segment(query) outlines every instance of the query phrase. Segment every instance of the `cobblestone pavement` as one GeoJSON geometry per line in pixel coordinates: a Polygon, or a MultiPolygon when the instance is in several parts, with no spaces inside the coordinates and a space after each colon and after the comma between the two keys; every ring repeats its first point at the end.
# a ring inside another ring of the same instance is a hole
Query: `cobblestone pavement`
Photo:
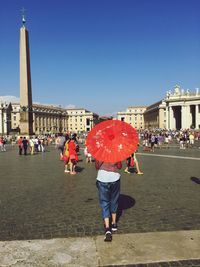
{"type": "MultiPolygon", "coordinates": [[[[34,155],[21,156],[17,155],[17,147],[8,147],[7,152],[0,152],[0,240],[46,239],[60,237],[78,237],[98,235],[103,233],[101,216],[95,182],[96,172],[93,164],[86,164],[81,150],[80,160],[77,175],[71,176],[64,172],[63,162],[59,161],[58,151],[53,146],[47,148],[47,152],[34,155]]],[[[153,157],[142,153],[137,156],[144,174],[140,176],[133,173],[129,175],[122,172],[119,220],[119,233],[136,233],[162,231],[189,230],[200,230],[200,214],[199,210],[200,204],[200,161],[192,159],[153,157]]],[[[180,150],[176,147],[168,149],[156,150],[155,154],[172,155],[200,158],[200,149],[180,150]]],[[[150,266],[173,266],[173,262],[167,265],[147,265],[150,266]]],[[[197,266],[194,260],[190,266],[197,266]]],[[[185,264],[180,262],[180,267],[185,264]]]]}

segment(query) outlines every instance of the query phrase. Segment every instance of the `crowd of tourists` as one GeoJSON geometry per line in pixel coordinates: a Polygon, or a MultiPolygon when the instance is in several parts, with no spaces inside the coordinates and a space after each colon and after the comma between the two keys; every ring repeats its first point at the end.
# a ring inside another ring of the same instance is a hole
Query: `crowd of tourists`
{"type": "Polygon", "coordinates": [[[21,154],[27,155],[27,153],[34,155],[36,153],[41,152],[45,152],[45,148],[48,144],[48,139],[46,138],[38,138],[37,136],[35,137],[31,137],[29,138],[20,136],[17,141],[19,151],[19,155],[23,155],[21,154]]]}
{"type": "MultiPolygon", "coordinates": [[[[195,142],[200,140],[200,132],[198,131],[193,130],[189,129],[183,130],[179,130],[169,131],[171,130],[158,129],[153,131],[149,130],[144,130],[139,132],[139,137],[144,148],[144,151],[150,151],[154,152],[155,148],[169,148],[171,144],[172,145],[178,145],[180,149],[193,148],[195,144],[195,142]]],[[[199,144],[198,142],[197,142],[197,148],[199,144]]]]}

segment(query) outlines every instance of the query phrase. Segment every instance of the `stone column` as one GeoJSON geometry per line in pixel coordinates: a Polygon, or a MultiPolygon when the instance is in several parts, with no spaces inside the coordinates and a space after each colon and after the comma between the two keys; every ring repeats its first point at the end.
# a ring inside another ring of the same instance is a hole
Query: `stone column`
{"type": "Polygon", "coordinates": [[[185,105],[182,105],[181,108],[181,127],[182,129],[186,129],[187,127],[186,128],[186,123],[185,119],[186,113],[185,105]]]}
{"type": "Polygon", "coordinates": [[[166,106],[166,119],[165,117],[166,121],[166,127],[165,125],[166,129],[169,129],[169,108],[170,107],[166,106]]]}
{"type": "Polygon", "coordinates": [[[7,112],[3,106],[0,110],[0,136],[1,134],[4,135],[6,134],[6,136],[8,131],[7,126],[7,120],[8,120],[7,116],[7,112]]]}
{"type": "Polygon", "coordinates": [[[193,121],[192,120],[192,114],[190,108],[191,107],[189,104],[188,113],[188,128],[190,128],[190,126],[191,126],[193,121]]]}
{"type": "Polygon", "coordinates": [[[46,135],[47,131],[47,117],[45,115],[44,120],[44,129],[45,127],[44,132],[46,135]]]}
{"type": "Polygon", "coordinates": [[[183,105],[181,109],[181,121],[182,129],[186,129],[190,128],[191,123],[192,123],[190,110],[190,106],[188,105],[183,105]]]}
{"type": "Polygon", "coordinates": [[[197,103],[195,106],[195,117],[196,115],[195,124],[195,128],[198,129],[199,129],[200,121],[200,119],[199,106],[197,103]]]}
{"type": "Polygon", "coordinates": [[[175,121],[173,108],[170,106],[169,109],[169,128],[172,129],[170,130],[175,129],[175,121]]]}
{"type": "Polygon", "coordinates": [[[7,113],[5,112],[1,115],[3,115],[3,133],[7,135],[8,134],[7,123],[7,118],[8,120],[7,115],[7,113]]]}
{"type": "Polygon", "coordinates": [[[35,132],[35,131],[36,125],[35,127],[36,123],[36,117],[34,112],[33,115],[33,132],[35,132]]]}
{"type": "Polygon", "coordinates": [[[166,128],[166,124],[164,120],[165,120],[164,113],[164,109],[163,108],[159,108],[159,112],[158,121],[159,119],[158,124],[158,128],[166,128]]]}
{"type": "Polygon", "coordinates": [[[2,115],[2,109],[0,109],[0,134],[4,133],[3,132],[3,115],[2,117],[3,113],[2,115]]]}
{"type": "Polygon", "coordinates": [[[39,133],[43,133],[44,123],[44,115],[42,115],[41,120],[41,132],[39,133]]]}

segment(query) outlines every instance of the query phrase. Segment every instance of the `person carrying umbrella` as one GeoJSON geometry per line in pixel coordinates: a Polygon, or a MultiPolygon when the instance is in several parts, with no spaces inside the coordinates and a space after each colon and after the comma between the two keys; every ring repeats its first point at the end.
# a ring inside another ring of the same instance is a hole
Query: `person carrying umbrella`
{"type": "Polygon", "coordinates": [[[120,174],[118,171],[122,168],[122,164],[121,162],[113,163],[109,163],[103,162],[96,160],[95,163],[96,168],[98,171],[96,184],[98,189],[99,195],[99,202],[101,207],[103,220],[104,220],[105,232],[104,242],[105,241],[112,241],[112,231],[117,231],[117,225],[116,221],[117,217],[118,201],[120,193],[120,174]]]}
{"type": "Polygon", "coordinates": [[[97,170],[98,170],[97,174],[96,183],[98,189],[99,201],[102,213],[102,217],[104,222],[105,232],[104,241],[112,241],[112,232],[117,230],[117,214],[118,204],[120,192],[120,175],[119,171],[122,167],[121,161],[125,160],[129,155],[135,151],[138,143],[138,136],[136,131],[131,125],[121,121],[117,120],[110,120],[99,123],[93,128],[89,133],[86,140],[86,144],[88,152],[95,158],[95,165],[97,170]]]}

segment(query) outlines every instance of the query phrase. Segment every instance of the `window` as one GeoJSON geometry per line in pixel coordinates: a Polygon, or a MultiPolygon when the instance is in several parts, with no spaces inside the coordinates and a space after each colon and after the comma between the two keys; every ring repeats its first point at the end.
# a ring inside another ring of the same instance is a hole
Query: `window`
{"type": "Polygon", "coordinates": [[[87,118],[86,120],[86,124],[87,126],[90,125],[90,119],[87,118]]]}

